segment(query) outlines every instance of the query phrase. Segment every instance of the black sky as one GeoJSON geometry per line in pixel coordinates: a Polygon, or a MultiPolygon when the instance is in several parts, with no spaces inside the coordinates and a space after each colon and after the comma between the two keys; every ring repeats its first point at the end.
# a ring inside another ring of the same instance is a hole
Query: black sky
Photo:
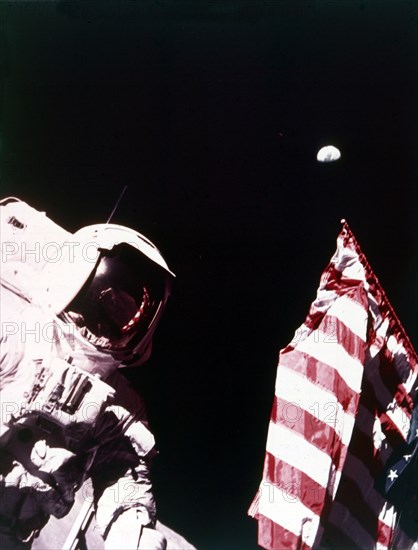
{"type": "Polygon", "coordinates": [[[90,1],[0,2],[1,91],[0,162],[2,196],[15,195],[40,209],[69,230],[106,220],[124,184],[129,187],[113,221],[136,228],[157,243],[177,277],[169,307],[156,337],[154,356],[148,365],[130,375],[145,394],[160,453],[155,465],[155,484],[162,521],[179,530],[202,550],[256,549],[256,523],[245,515],[260,480],[267,426],[272,401],[278,350],[286,345],[303,320],[316,291],[320,275],[334,251],[341,218],[347,218],[415,346],[418,340],[416,323],[418,262],[416,226],[418,123],[418,2],[401,0],[263,1],[198,0],[90,1]],[[316,162],[318,148],[331,143],[341,148],[342,158],[332,165],[316,162]]]}

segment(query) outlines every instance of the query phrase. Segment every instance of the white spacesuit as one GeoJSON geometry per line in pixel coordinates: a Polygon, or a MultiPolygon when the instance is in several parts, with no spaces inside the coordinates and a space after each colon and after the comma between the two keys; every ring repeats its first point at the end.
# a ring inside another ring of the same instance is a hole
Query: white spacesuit
{"type": "Polygon", "coordinates": [[[149,474],[150,461],[154,453],[154,439],[147,425],[144,404],[117,368],[123,366],[140,364],[149,358],[151,339],[168,297],[172,275],[160,253],[150,241],[131,229],[111,224],[90,226],[71,234],[22,201],[12,198],[0,202],[1,246],[1,285],[0,310],[1,332],[0,373],[0,544],[1,550],[27,548],[51,516],[64,517],[73,505],[75,493],[89,477],[93,481],[96,521],[106,548],[165,549],[165,538],[155,529],[156,514],[149,474]]]}

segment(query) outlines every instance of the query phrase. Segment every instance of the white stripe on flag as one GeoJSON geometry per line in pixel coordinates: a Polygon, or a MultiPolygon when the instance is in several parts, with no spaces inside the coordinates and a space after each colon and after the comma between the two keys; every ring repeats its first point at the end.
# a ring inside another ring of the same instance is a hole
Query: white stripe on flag
{"type": "Polygon", "coordinates": [[[387,415],[398,429],[406,441],[410,426],[410,420],[408,416],[405,412],[397,403],[395,398],[388,406],[386,413],[387,415]]]}
{"type": "Polygon", "coordinates": [[[298,500],[293,500],[289,502],[281,490],[275,487],[273,493],[267,491],[262,491],[259,506],[259,512],[266,517],[278,525],[302,538],[302,539],[308,546],[312,547],[316,536],[319,525],[319,517],[315,514],[298,500]]]}
{"type": "Polygon", "coordinates": [[[387,502],[385,502],[385,504],[381,511],[379,515],[379,520],[386,525],[391,528],[393,528],[396,522],[397,514],[393,505],[392,505],[387,502]]]}
{"type": "Polygon", "coordinates": [[[410,393],[413,387],[417,380],[417,373],[412,370],[409,373],[407,380],[405,381],[403,385],[407,393],[410,393]]]}
{"type": "Polygon", "coordinates": [[[332,315],[342,322],[350,331],[359,337],[362,341],[366,342],[367,315],[364,306],[346,296],[341,296],[336,301],[328,312],[329,315],[332,315]]]}
{"type": "Polygon", "coordinates": [[[293,431],[272,422],[270,422],[268,433],[267,446],[267,451],[278,459],[283,461],[306,474],[324,488],[328,485],[331,473],[334,469],[330,456],[321,451],[307,441],[304,437],[293,431]]]}
{"type": "Polygon", "coordinates": [[[321,362],[335,369],[350,388],[357,393],[360,392],[363,370],[363,366],[361,362],[349,355],[343,346],[338,343],[331,340],[330,335],[325,334],[320,331],[315,331],[304,341],[300,342],[296,345],[296,349],[311,356],[321,362]]]}
{"type": "Polygon", "coordinates": [[[340,471],[336,471],[335,476],[334,482],[332,486],[330,485],[328,488],[328,493],[331,494],[332,498],[332,500],[334,500],[338,489],[339,487],[340,481],[342,476],[342,472],[340,471]]]}
{"type": "MultiPolygon", "coordinates": [[[[370,361],[365,367],[366,370],[373,365],[374,374],[370,374],[371,368],[369,368],[369,380],[373,385],[373,389],[377,400],[380,404],[381,407],[397,428],[405,440],[407,437],[410,425],[410,420],[409,416],[402,407],[399,406],[396,400],[393,396],[393,391],[390,391],[386,384],[384,382],[378,370],[378,365],[375,358],[370,361]]],[[[411,382],[410,376],[408,381],[411,382]]],[[[404,386],[400,383],[400,387],[404,386]]]]}
{"type": "Polygon", "coordinates": [[[386,345],[388,350],[394,355],[402,352],[405,354],[404,346],[398,340],[395,336],[391,334],[387,340],[386,345]]]}
{"type": "Polygon", "coordinates": [[[371,434],[370,433],[370,426],[373,426],[373,443],[376,450],[380,451],[382,446],[382,442],[385,441],[385,445],[386,449],[391,449],[390,444],[386,441],[386,436],[382,429],[381,422],[378,416],[374,416],[365,406],[363,403],[360,403],[357,414],[356,419],[356,429],[364,435],[369,439],[371,434]]]}
{"type": "Polygon", "coordinates": [[[347,445],[350,441],[355,420],[354,416],[344,412],[342,407],[334,394],[320,387],[301,374],[284,366],[280,366],[277,376],[275,393],[277,397],[291,403],[295,404],[312,415],[320,421],[325,423],[336,431],[343,444],[347,445]]]}

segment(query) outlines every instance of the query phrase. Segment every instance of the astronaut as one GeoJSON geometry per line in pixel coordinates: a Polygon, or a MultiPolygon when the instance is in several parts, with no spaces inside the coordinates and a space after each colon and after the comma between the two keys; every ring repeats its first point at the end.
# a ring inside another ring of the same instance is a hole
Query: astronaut
{"type": "Polygon", "coordinates": [[[95,519],[106,549],[114,548],[164,550],[166,542],[164,536],[155,529],[156,512],[149,472],[151,460],[156,452],[154,438],[148,427],[144,404],[120,371],[120,367],[140,365],[150,356],[152,337],[168,298],[173,275],[160,253],[150,241],[132,229],[112,224],[102,224],[85,227],[72,235],[44,215],[15,197],[0,201],[1,228],[0,301],[1,338],[0,372],[0,549],[27,549],[51,516],[62,518],[72,509],[76,492],[89,479],[93,485],[95,519]]]}

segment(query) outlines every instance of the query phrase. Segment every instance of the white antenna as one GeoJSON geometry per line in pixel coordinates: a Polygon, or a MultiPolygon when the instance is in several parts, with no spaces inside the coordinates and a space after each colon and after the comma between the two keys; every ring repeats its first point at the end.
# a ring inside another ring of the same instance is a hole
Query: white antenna
{"type": "Polygon", "coordinates": [[[106,220],[106,224],[110,224],[109,223],[113,216],[124,194],[128,186],[126,185],[125,185],[121,192],[111,213],[107,221],[106,220]]]}

